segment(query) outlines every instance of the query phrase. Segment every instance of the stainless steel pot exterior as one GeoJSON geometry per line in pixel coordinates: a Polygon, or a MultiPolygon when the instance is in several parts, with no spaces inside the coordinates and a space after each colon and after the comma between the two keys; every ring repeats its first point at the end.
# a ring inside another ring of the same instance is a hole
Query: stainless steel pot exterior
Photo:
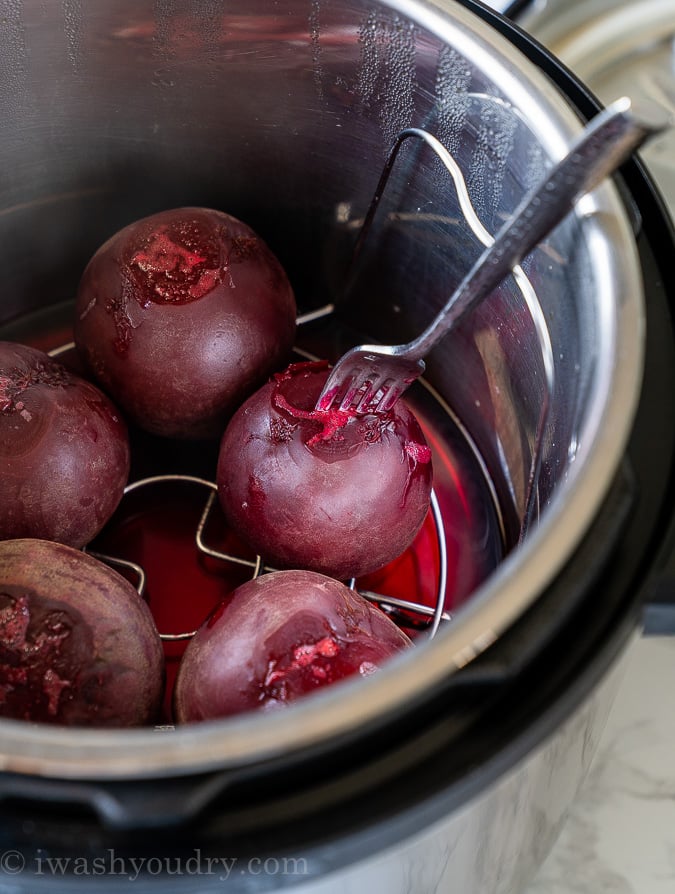
{"type": "MultiPolygon", "coordinates": [[[[416,145],[406,148],[349,290],[346,265],[355,233],[371,199],[387,150],[402,127],[425,126],[441,139],[457,159],[478,224],[493,232],[541,171],[561,156],[581,125],[558,91],[507,42],[464,9],[447,3],[290,0],[282,5],[257,0],[235,3],[120,0],[92,4],[3,1],[0,64],[4,116],[0,155],[0,258],[4,279],[1,320],[70,298],[89,254],[119,226],[161,208],[182,204],[215,205],[242,217],[264,236],[289,270],[304,310],[336,300],[354,326],[381,340],[409,338],[443,301],[481,247],[447,174],[433,157],[416,145]]],[[[595,192],[524,266],[541,305],[541,317],[516,282],[508,282],[429,358],[429,381],[462,421],[486,462],[514,542],[529,505],[536,525],[454,622],[432,642],[368,680],[344,684],[273,719],[248,716],[159,737],[153,733],[47,730],[4,721],[1,726],[0,767],[12,771],[75,777],[161,775],[244,763],[327,739],[398,712],[485,648],[535,599],[580,542],[614,475],[631,424],[641,373],[642,294],[637,258],[629,223],[611,184],[595,192]]]]}

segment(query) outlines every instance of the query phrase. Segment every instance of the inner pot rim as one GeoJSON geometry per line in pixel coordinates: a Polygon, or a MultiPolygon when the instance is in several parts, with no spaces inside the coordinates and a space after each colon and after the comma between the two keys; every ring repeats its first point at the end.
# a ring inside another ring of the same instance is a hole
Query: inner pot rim
{"type": "MultiPolygon", "coordinates": [[[[434,640],[390,661],[385,671],[364,679],[345,681],[272,715],[251,714],[188,726],[164,733],[152,729],[106,730],[41,726],[10,720],[0,721],[0,771],[48,776],[111,779],[173,775],[244,766],[316,745],[331,743],[404,712],[421,694],[439,686],[497,639],[543,591],[568,560],[589,527],[612,482],[626,445],[639,398],[643,360],[644,304],[637,249],[625,210],[614,185],[607,182],[582,201],[576,213],[599,261],[598,336],[605,350],[597,350],[601,362],[589,402],[588,423],[563,485],[558,488],[539,525],[502,564],[434,640]]],[[[453,6],[452,15],[437,1],[391,0],[390,7],[446,41],[467,46],[496,72],[495,80],[517,107],[526,107],[542,143],[553,159],[561,157],[582,125],[562,94],[515,47],[466,9],[453,6]]]]}

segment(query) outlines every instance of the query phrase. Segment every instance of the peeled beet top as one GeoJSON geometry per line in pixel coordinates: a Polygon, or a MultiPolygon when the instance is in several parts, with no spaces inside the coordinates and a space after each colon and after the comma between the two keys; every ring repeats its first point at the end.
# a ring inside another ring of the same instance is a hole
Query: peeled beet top
{"type": "Polygon", "coordinates": [[[116,572],[87,554],[54,542],[26,539],[0,542],[0,716],[22,720],[79,726],[124,727],[155,722],[158,713],[164,684],[164,663],[161,641],[148,608],[131,584],[116,572]]]}
{"type": "Polygon", "coordinates": [[[377,570],[400,555],[411,544],[429,510],[432,476],[431,453],[416,418],[401,400],[386,414],[367,414],[313,409],[330,370],[326,363],[299,363],[274,376],[241,407],[226,428],[221,444],[217,472],[218,494],[229,523],[273,568],[306,568],[340,579],[357,577],[377,570]]]}
{"type": "Polygon", "coordinates": [[[74,333],[78,351],[99,381],[135,423],[153,433],[172,437],[201,438],[220,435],[230,414],[287,356],[295,337],[296,307],[293,292],[282,266],[264,242],[250,227],[230,215],[207,208],[180,208],[161,212],[126,226],[98,249],[85,269],[78,289],[74,333]]]}
{"type": "Polygon", "coordinates": [[[249,710],[276,708],[351,675],[370,675],[395,654],[411,646],[411,641],[381,610],[338,581],[313,572],[290,570],[265,574],[242,585],[212,615],[192,639],[181,661],[174,692],[175,719],[180,723],[223,717],[249,710]]]}
{"type": "Polygon", "coordinates": [[[62,364],[37,349],[8,342],[0,342],[0,539],[28,537],[55,540],[77,547],[85,545],[97,534],[115,510],[122,497],[129,473],[130,455],[126,425],[113,403],[94,385],[69,372],[62,364]]]}

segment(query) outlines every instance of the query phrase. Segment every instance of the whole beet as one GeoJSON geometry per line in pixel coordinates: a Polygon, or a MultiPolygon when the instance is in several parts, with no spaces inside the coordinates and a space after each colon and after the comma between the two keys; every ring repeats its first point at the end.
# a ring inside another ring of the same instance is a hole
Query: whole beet
{"type": "Polygon", "coordinates": [[[265,574],[238,587],[201,627],[191,641],[181,661],[174,691],[175,721],[184,723],[231,715],[248,710],[276,708],[354,674],[369,675],[395,654],[411,646],[411,641],[382,611],[340,582],[314,572],[291,570],[265,574]]]}
{"type": "Polygon", "coordinates": [[[121,500],[129,473],[130,455],[126,424],[113,404],[97,387],[68,371],[64,366],[41,351],[19,344],[0,341],[0,539],[29,537],[54,540],[78,547],[85,545],[101,530],[121,500]]]}
{"type": "Polygon", "coordinates": [[[299,363],[276,375],[243,404],[228,425],[222,439],[217,469],[218,494],[225,514],[233,528],[274,568],[307,568],[342,580],[374,572],[400,555],[411,544],[429,510],[432,477],[431,453],[416,418],[401,400],[387,414],[357,414],[313,409],[329,372],[326,363],[299,363]]]}
{"type": "Polygon", "coordinates": [[[34,722],[95,727],[125,727],[153,723],[158,713],[164,682],[164,662],[161,642],[149,609],[131,584],[116,572],[89,555],[57,543],[30,539],[0,542],[0,716],[34,722]]]}
{"type": "Polygon", "coordinates": [[[194,439],[220,435],[230,414],[285,358],[294,341],[296,320],[295,298],[283,268],[262,239],[247,225],[226,213],[204,208],[181,208],[161,212],[126,226],[97,250],[84,271],[77,294],[74,334],[78,351],[99,382],[136,424],[154,434],[194,439]]]}

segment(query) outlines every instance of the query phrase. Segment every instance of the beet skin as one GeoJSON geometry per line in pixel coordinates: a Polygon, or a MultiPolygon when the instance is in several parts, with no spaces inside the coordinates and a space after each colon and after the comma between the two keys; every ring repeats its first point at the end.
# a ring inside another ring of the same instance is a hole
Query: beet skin
{"type": "Polygon", "coordinates": [[[285,363],[295,337],[296,307],[293,292],[281,264],[260,237],[247,225],[223,212],[202,208],[182,208],[161,212],[126,226],[98,249],[84,271],[77,294],[74,333],[78,351],[97,380],[137,425],[157,435],[193,439],[220,436],[231,413],[272,371],[285,363]]]}
{"type": "Polygon", "coordinates": [[[8,342],[0,342],[0,539],[31,537],[58,541],[79,548],[93,539],[114,512],[122,497],[129,473],[130,455],[126,424],[115,406],[96,386],[71,373],[60,363],[34,348],[8,342]]]}
{"type": "Polygon", "coordinates": [[[131,584],[112,569],[86,554],[55,542],[26,539],[0,542],[0,716],[34,722],[95,727],[126,727],[156,722],[164,685],[163,647],[148,607],[131,584]]]}
{"type": "Polygon", "coordinates": [[[432,479],[431,453],[417,420],[401,399],[386,414],[362,414],[313,409],[330,370],[325,363],[299,363],[276,375],[241,407],[229,424],[222,439],[217,470],[218,493],[224,512],[233,528],[258,552],[269,566],[280,569],[305,568],[343,580],[371,573],[399,556],[410,545],[422,525],[429,508],[432,479]]]}
{"type": "Polygon", "coordinates": [[[181,661],[174,692],[175,717],[178,724],[232,715],[248,710],[277,708],[353,674],[370,675],[395,654],[411,646],[411,641],[380,609],[340,582],[314,572],[300,571],[280,571],[262,575],[238,587],[201,627],[191,641],[181,661]]]}

